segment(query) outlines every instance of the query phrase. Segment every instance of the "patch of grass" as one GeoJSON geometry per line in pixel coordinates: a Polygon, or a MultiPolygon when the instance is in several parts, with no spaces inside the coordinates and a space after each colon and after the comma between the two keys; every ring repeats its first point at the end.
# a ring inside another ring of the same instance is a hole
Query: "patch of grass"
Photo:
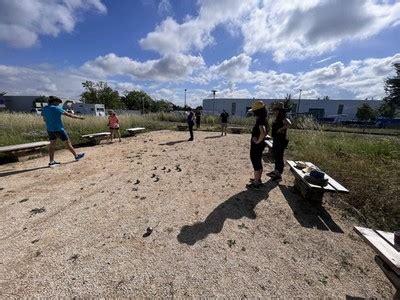
{"type": "Polygon", "coordinates": [[[326,132],[320,131],[309,131],[291,130],[289,134],[290,143],[289,144],[288,157],[298,160],[311,161],[336,179],[350,190],[350,194],[342,197],[349,204],[360,212],[366,219],[369,226],[376,227],[383,230],[397,230],[400,226],[400,139],[393,137],[370,136],[355,134],[326,132]]]}

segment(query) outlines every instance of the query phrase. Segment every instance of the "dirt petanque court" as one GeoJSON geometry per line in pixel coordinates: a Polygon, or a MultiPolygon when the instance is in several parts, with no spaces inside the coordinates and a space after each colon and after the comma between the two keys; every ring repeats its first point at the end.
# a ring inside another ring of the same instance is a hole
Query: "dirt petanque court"
{"type": "MultiPolygon", "coordinates": [[[[353,226],[359,224],[332,205],[336,198],[327,198],[322,207],[317,207],[301,199],[292,189],[293,177],[287,167],[280,185],[269,181],[263,175],[264,185],[258,190],[246,190],[245,186],[252,174],[249,152],[250,136],[245,134],[220,137],[218,133],[206,132],[195,132],[195,142],[188,142],[188,132],[155,131],[110,144],[105,143],[95,147],[81,148],[87,155],[82,161],[73,162],[71,154],[64,150],[56,153],[56,159],[64,163],[58,168],[47,168],[48,157],[0,166],[0,298],[19,297],[191,297],[225,297],[234,298],[257,297],[367,297],[390,298],[395,291],[373,260],[374,253],[353,231],[353,226]]],[[[265,171],[272,171],[272,165],[265,163],[265,171]]]]}

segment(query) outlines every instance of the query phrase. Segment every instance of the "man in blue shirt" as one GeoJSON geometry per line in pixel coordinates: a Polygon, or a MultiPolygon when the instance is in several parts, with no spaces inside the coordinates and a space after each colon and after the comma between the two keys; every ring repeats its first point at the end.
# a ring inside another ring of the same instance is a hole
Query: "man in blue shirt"
{"type": "Polygon", "coordinates": [[[67,112],[58,106],[63,101],[55,96],[50,96],[48,100],[48,106],[45,106],[42,110],[42,115],[44,119],[46,124],[50,142],[49,151],[49,157],[50,159],[49,166],[52,167],[60,165],[60,162],[54,160],[55,146],[57,138],[64,142],[68,150],[73,154],[75,159],[79,160],[84,157],[84,153],[77,154],[71,143],[67,134],[64,127],[61,117],[64,115],[72,118],[79,119],[84,119],[84,118],[67,112]]]}

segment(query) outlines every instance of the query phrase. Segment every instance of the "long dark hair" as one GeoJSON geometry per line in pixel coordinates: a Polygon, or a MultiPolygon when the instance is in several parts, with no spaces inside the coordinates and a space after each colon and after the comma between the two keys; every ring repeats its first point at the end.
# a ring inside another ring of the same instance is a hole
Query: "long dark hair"
{"type": "Polygon", "coordinates": [[[254,114],[257,118],[258,119],[262,118],[265,119],[267,118],[267,111],[265,107],[262,108],[254,111],[253,112],[254,114]]]}
{"type": "Polygon", "coordinates": [[[286,110],[284,109],[279,109],[276,118],[277,121],[283,121],[286,117],[286,110]]]}

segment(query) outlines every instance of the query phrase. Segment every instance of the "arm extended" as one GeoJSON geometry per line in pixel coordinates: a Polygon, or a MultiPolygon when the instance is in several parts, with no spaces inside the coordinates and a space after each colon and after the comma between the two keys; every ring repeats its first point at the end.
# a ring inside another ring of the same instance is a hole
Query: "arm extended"
{"type": "Polygon", "coordinates": [[[64,115],[71,118],[78,119],[82,119],[82,120],[86,118],[79,116],[66,112],[64,112],[64,115]]]}

